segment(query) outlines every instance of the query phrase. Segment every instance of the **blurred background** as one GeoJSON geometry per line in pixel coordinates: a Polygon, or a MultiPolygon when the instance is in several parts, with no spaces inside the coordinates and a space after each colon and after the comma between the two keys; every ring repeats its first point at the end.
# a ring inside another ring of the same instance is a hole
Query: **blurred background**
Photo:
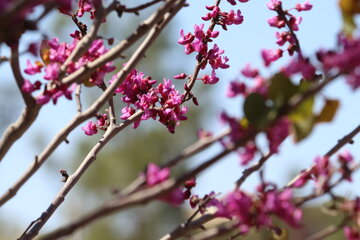
{"type": "MultiPolygon", "coordinates": [[[[231,68],[217,73],[220,78],[219,84],[208,86],[198,84],[195,91],[200,107],[189,103],[189,120],[180,124],[174,135],[170,134],[165,127],[154,121],[142,122],[138,129],[127,128],[102,150],[98,158],[43,229],[43,233],[74,220],[106,200],[110,199],[113,191],[124,187],[143,170],[148,162],[162,163],[178,153],[185,147],[196,141],[196,132],[200,127],[218,134],[223,129],[218,116],[223,110],[236,116],[241,116],[242,99],[227,99],[225,95],[228,83],[236,78],[242,80],[239,70],[249,63],[259,68],[264,76],[271,76],[290,59],[287,55],[269,68],[264,69],[260,53],[261,49],[276,48],[275,29],[269,27],[266,20],[274,15],[266,6],[266,1],[251,1],[244,4],[239,4],[233,9],[241,9],[245,19],[243,24],[229,27],[229,31],[221,31],[218,41],[219,47],[225,50],[225,55],[229,57],[231,68]]],[[[0,208],[0,239],[14,239],[20,236],[30,222],[36,219],[48,206],[62,186],[59,170],[66,169],[70,174],[75,170],[89,150],[100,139],[100,134],[91,137],[85,136],[80,128],[69,135],[69,144],[63,144],[12,200],[0,208]]],[[[265,166],[265,179],[281,186],[287,183],[296,173],[310,165],[315,157],[324,154],[341,138],[359,124],[360,116],[359,106],[360,98],[359,92],[354,92],[344,83],[344,79],[338,79],[325,90],[324,97],[341,99],[341,107],[332,123],[318,125],[307,139],[296,145],[290,137],[285,141],[278,154],[270,159],[265,166]]],[[[179,224],[190,215],[191,211],[185,203],[183,208],[174,208],[162,202],[154,202],[98,221],[73,235],[67,239],[104,239],[111,240],[120,239],[135,240],[158,239],[179,224]]],[[[53,137],[72,117],[76,112],[75,102],[61,99],[55,107],[49,104],[42,109],[38,120],[14,146],[0,164],[0,192],[3,193],[19,177],[53,137]]],[[[194,55],[184,55],[182,46],[177,44],[180,28],[187,32],[193,31],[193,25],[202,23],[201,17],[207,13],[204,5],[212,5],[214,1],[189,1],[190,5],[179,13],[147,54],[138,69],[153,78],[162,81],[182,72],[192,73],[195,63],[194,55]]],[[[313,59],[315,51],[322,48],[333,48],[336,44],[336,37],[342,26],[341,15],[337,5],[337,0],[314,1],[312,11],[293,14],[303,18],[298,35],[304,53],[313,59]]],[[[236,154],[231,154],[198,177],[198,185],[193,192],[201,196],[212,191],[225,193],[233,189],[234,183],[241,175],[243,169],[236,154]]],[[[21,112],[22,103],[7,62],[0,65],[2,87],[0,91],[0,133],[2,134],[8,124],[16,120],[21,112]]],[[[45,18],[40,27],[40,34],[31,33],[24,36],[22,48],[26,49],[28,43],[41,40],[43,35],[57,37],[62,41],[71,42],[69,35],[75,29],[70,19],[54,12],[45,18]]],[[[332,222],[339,222],[339,217],[328,217],[322,213],[319,206],[326,202],[327,197],[311,202],[306,206],[304,222],[310,227],[298,230],[291,235],[291,239],[301,239],[323,228],[332,222]]],[[[127,36],[140,21],[148,16],[155,8],[143,11],[140,17],[125,14],[120,20],[114,13],[108,18],[100,33],[104,38],[114,37],[116,43],[127,36]]],[[[195,156],[175,170],[180,171],[198,164],[212,156],[221,146],[214,147],[195,156]]],[[[354,185],[342,184],[337,192],[348,197],[353,197],[360,192],[354,186],[360,179],[358,173],[353,180],[354,185]]],[[[87,88],[82,99],[86,107],[100,94],[99,89],[87,88]]],[[[245,190],[252,192],[259,182],[257,173],[242,185],[245,190]]],[[[355,144],[345,146],[356,158],[360,160],[359,135],[354,139],[355,144]]],[[[256,236],[246,239],[268,239],[267,232],[263,231],[256,236]]],[[[122,2],[128,6],[134,6],[145,1],[131,0],[122,2]]],[[[284,3],[286,9],[294,6],[299,1],[289,0],[284,3]]],[[[26,67],[26,59],[35,59],[25,54],[22,59],[22,67],[26,67]]],[[[342,232],[326,239],[343,239],[342,232]]],[[[0,55],[8,55],[7,49],[3,45],[0,49],[0,55]]],[[[179,80],[175,83],[180,91],[183,87],[183,82],[179,80]]],[[[222,9],[230,9],[229,4],[223,0],[222,9]]],[[[120,66],[124,60],[120,60],[115,63],[120,66]]],[[[121,105],[116,105],[117,109],[121,110],[121,105]]],[[[134,49],[130,49],[126,55],[134,49]]]]}

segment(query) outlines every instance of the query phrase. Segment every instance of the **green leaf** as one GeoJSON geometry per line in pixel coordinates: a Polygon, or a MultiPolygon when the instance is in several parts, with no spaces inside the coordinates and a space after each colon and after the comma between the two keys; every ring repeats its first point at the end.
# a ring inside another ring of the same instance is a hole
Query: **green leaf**
{"type": "Polygon", "coordinates": [[[282,106],[294,95],[299,91],[299,88],[292,83],[290,79],[283,74],[279,73],[274,75],[270,81],[269,92],[269,96],[272,100],[276,108],[280,108],[282,106]]]}
{"type": "Polygon", "coordinates": [[[312,97],[305,101],[289,115],[289,118],[292,123],[294,134],[295,141],[298,142],[306,138],[311,132],[313,128],[315,121],[315,117],[313,112],[314,98],[315,97],[312,97]]]}
{"type": "Polygon", "coordinates": [[[259,129],[265,128],[271,119],[270,120],[271,112],[271,108],[267,106],[264,97],[257,93],[252,93],[245,99],[244,106],[244,112],[245,116],[248,120],[251,125],[259,129]]]}
{"type": "Polygon", "coordinates": [[[340,103],[339,102],[338,100],[332,99],[326,99],[325,105],[318,116],[316,116],[316,120],[315,118],[316,123],[323,122],[331,122],[336,113],[340,103]]]}

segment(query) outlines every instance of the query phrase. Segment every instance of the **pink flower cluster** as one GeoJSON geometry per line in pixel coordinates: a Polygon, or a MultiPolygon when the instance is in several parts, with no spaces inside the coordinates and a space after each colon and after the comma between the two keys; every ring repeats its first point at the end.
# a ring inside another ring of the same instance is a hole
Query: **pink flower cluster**
{"type": "Polygon", "coordinates": [[[277,153],[278,151],[279,145],[287,138],[290,133],[290,121],[285,117],[284,117],[280,119],[273,125],[266,130],[266,135],[268,140],[269,148],[271,153],[277,153]]]}
{"type": "MultiPolygon", "coordinates": [[[[23,71],[29,75],[35,75],[44,71],[43,79],[50,81],[51,84],[45,84],[43,93],[37,97],[37,104],[45,104],[52,99],[55,105],[58,98],[63,95],[69,99],[71,99],[71,93],[73,89],[59,81],[60,73],[60,69],[62,65],[75,48],[80,38],[79,39],[80,34],[71,34],[75,38],[71,44],[63,43],[59,43],[59,39],[55,38],[49,41],[44,40],[41,47],[44,52],[42,57],[45,62],[36,61],[33,66],[28,59],[26,69],[23,71]]],[[[107,50],[102,40],[94,40],[85,54],[76,62],[72,62],[67,66],[65,74],[71,74],[89,62],[93,61],[107,52],[107,50]]],[[[110,61],[103,66],[97,69],[97,71],[91,74],[90,79],[86,80],[90,85],[98,85],[102,84],[106,73],[112,72],[115,68],[110,61]]],[[[38,80],[32,85],[29,80],[26,80],[22,88],[23,91],[29,93],[39,89],[41,84],[38,80]]]]}
{"type": "Polygon", "coordinates": [[[349,85],[355,90],[360,87],[360,38],[353,38],[345,37],[340,35],[338,40],[339,44],[338,49],[334,51],[332,50],[327,51],[323,50],[319,51],[317,55],[318,60],[322,63],[324,70],[328,72],[333,71],[338,71],[338,72],[346,75],[346,80],[349,85]]]}
{"type": "Polygon", "coordinates": [[[213,20],[225,30],[227,30],[227,25],[238,25],[242,23],[244,19],[244,18],[241,14],[241,10],[237,10],[235,14],[235,10],[230,10],[229,12],[221,11],[219,7],[215,5],[211,6],[206,6],[207,10],[212,11],[209,13],[207,13],[207,15],[201,18],[205,21],[213,20]]]}
{"type": "Polygon", "coordinates": [[[81,128],[84,132],[85,134],[90,136],[96,134],[97,134],[99,128],[101,130],[106,130],[109,125],[108,117],[107,114],[97,115],[97,124],[96,124],[91,121],[88,122],[87,125],[81,128]]]}
{"type": "MultiPolygon", "coordinates": [[[[183,29],[180,30],[181,37],[178,41],[179,44],[184,45],[186,54],[190,54],[194,52],[198,52],[196,58],[200,64],[201,69],[205,69],[208,64],[211,66],[212,70],[211,75],[204,75],[201,79],[204,84],[213,84],[218,83],[219,79],[216,75],[215,70],[220,68],[225,69],[229,67],[227,63],[229,59],[227,57],[223,56],[224,50],[220,49],[216,43],[210,50],[208,44],[208,43],[212,42],[214,38],[217,38],[220,32],[213,30],[213,27],[209,27],[205,32],[204,28],[204,24],[196,25],[195,23],[194,28],[194,33],[190,33],[185,34],[183,29]]],[[[207,15],[201,18],[206,21],[212,20],[212,22],[218,25],[222,26],[223,29],[226,30],[228,25],[237,25],[243,23],[243,17],[239,9],[236,13],[234,10],[230,10],[230,12],[221,11],[219,7],[215,5],[211,6],[205,6],[210,12],[206,14],[207,15]]]]}
{"type": "Polygon", "coordinates": [[[208,206],[215,206],[217,209],[216,215],[219,217],[223,217],[236,220],[243,235],[244,234],[248,233],[251,227],[255,227],[257,228],[266,226],[268,227],[272,227],[272,214],[278,217],[288,224],[293,227],[301,227],[302,213],[301,209],[296,207],[292,200],[292,189],[277,190],[273,185],[271,190],[266,188],[271,185],[265,184],[267,185],[258,187],[258,193],[254,195],[249,194],[241,190],[237,190],[227,195],[223,200],[213,199],[209,202],[208,206]]]}
{"type": "MultiPolygon", "coordinates": [[[[297,17],[290,13],[289,10],[282,10],[282,2],[279,0],[271,0],[267,5],[270,10],[277,12],[277,15],[269,19],[268,23],[271,27],[275,27],[281,29],[287,27],[291,29],[281,32],[276,32],[277,44],[282,47],[285,43],[289,43],[287,49],[288,53],[292,56],[295,51],[299,51],[299,47],[293,34],[293,32],[299,30],[299,25],[302,19],[301,17],[297,17]]],[[[267,50],[262,50],[262,55],[264,62],[265,66],[269,66],[273,62],[277,60],[282,57],[283,51],[282,49],[277,49],[275,50],[269,49],[267,50]]],[[[297,4],[293,9],[299,11],[307,11],[312,9],[312,6],[309,2],[309,0],[307,0],[301,4],[297,4]]]]}
{"type": "MultiPolygon", "coordinates": [[[[157,119],[168,128],[169,132],[174,133],[175,131],[175,127],[181,123],[179,122],[188,119],[185,115],[187,111],[187,107],[181,105],[183,102],[183,95],[177,91],[171,81],[164,79],[163,83],[161,83],[154,87],[156,80],[152,80],[151,77],[144,77],[144,73],[139,72],[134,68],[127,76],[123,83],[116,89],[116,93],[120,93],[124,95],[121,99],[128,105],[122,109],[121,119],[125,120],[135,113],[136,110],[142,110],[144,113],[139,121],[135,122],[134,127],[135,128],[139,126],[141,120],[146,120],[150,118],[157,119]]],[[[115,74],[111,81],[112,83],[117,76],[115,74]]]]}
{"type": "Polygon", "coordinates": [[[293,188],[297,188],[302,187],[310,180],[315,181],[316,185],[316,189],[327,192],[331,183],[332,176],[337,172],[341,174],[343,179],[351,181],[351,176],[352,170],[351,172],[350,164],[352,163],[353,159],[352,155],[347,151],[339,154],[337,160],[339,167],[332,163],[330,161],[328,157],[319,157],[315,158],[314,162],[314,166],[309,170],[301,172],[298,179],[290,186],[293,188]]]}
{"type": "MultiPolygon", "coordinates": [[[[360,198],[358,197],[357,197],[353,200],[345,200],[341,203],[340,208],[340,210],[344,212],[347,216],[351,217],[354,222],[358,225],[359,225],[360,213],[360,198]]],[[[349,225],[344,227],[344,234],[347,240],[359,240],[360,238],[360,232],[358,228],[349,225]]]]}
{"type": "Polygon", "coordinates": [[[264,96],[266,96],[268,91],[268,87],[266,83],[266,81],[261,75],[260,77],[259,71],[257,68],[253,68],[250,64],[246,64],[246,65],[241,71],[241,72],[243,76],[251,79],[252,81],[253,86],[250,87],[243,82],[238,80],[231,81],[228,87],[226,95],[231,98],[238,96],[242,96],[245,97],[254,92],[258,93],[264,96]]]}
{"type": "MultiPolygon", "coordinates": [[[[173,190],[169,193],[165,195],[161,196],[160,200],[161,200],[175,206],[182,204],[185,200],[190,198],[191,194],[191,189],[196,186],[196,184],[195,179],[191,179],[187,181],[186,181],[184,185],[185,189],[184,192],[181,188],[177,188],[173,190]]],[[[170,169],[168,168],[163,168],[161,169],[160,167],[153,163],[149,163],[147,167],[145,175],[146,183],[148,187],[152,187],[156,185],[169,179],[170,177],[170,169]]]]}

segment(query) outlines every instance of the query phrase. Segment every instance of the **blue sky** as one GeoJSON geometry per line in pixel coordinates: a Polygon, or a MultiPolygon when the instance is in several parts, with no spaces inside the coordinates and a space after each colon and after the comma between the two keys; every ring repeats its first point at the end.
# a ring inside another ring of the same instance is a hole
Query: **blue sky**
{"type": "MultiPolygon", "coordinates": [[[[227,99],[225,95],[227,84],[232,80],[239,77],[239,70],[248,62],[261,69],[263,74],[269,76],[277,71],[278,67],[286,62],[286,58],[268,69],[264,69],[260,54],[260,50],[264,48],[276,48],[275,35],[276,29],[268,27],[267,20],[274,14],[266,8],[266,1],[252,0],[245,4],[238,4],[235,8],[240,8],[245,18],[244,23],[238,26],[230,26],[228,32],[221,32],[218,45],[225,50],[225,54],[230,58],[231,70],[219,72],[222,82],[211,87],[213,99],[218,103],[213,111],[219,113],[223,110],[238,115],[241,107],[239,99],[227,99]]],[[[318,125],[309,138],[295,146],[291,138],[286,140],[278,155],[270,159],[265,172],[268,180],[272,180],[280,185],[285,183],[289,176],[289,171],[299,170],[310,165],[314,157],[325,153],[342,137],[358,125],[360,121],[360,112],[356,104],[360,102],[360,92],[354,92],[344,84],[344,79],[339,79],[326,89],[324,96],[341,99],[341,107],[333,123],[318,125]]],[[[61,107],[45,107],[42,111],[39,120],[24,138],[19,141],[0,165],[0,192],[3,193],[8,185],[14,182],[33,160],[34,155],[38,154],[34,141],[46,142],[69,120],[76,110],[74,102],[61,101],[61,107]],[[61,120],[52,122],[49,127],[49,116],[59,113],[63,116],[61,120]],[[47,136],[39,136],[38,131],[46,126],[47,136]]],[[[304,53],[309,55],[319,48],[332,48],[336,42],[336,35],[341,27],[341,18],[335,0],[319,1],[312,1],[314,6],[312,11],[300,13],[303,18],[298,35],[304,53]]],[[[11,215],[13,219],[18,219],[22,230],[32,220],[38,217],[53,199],[62,184],[58,178],[55,179],[44,170],[38,172],[24,187],[13,200],[0,209],[0,216],[11,215]],[[35,201],[31,196],[43,196],[35,201]],[[26,204],[21,200],[29,199],[26,204]]],[[[240,176],[242,169],[236,156],[230,156],[199,177],[199,184],[196,191],[200,194],[205,194],[212,190],[225,193],[233,188],[233,183],[240,176]]],[[[185,32],[192,31],[193,25],[201,23],[200,17],[206,14],[203,4],[211,5],[213,1],[195,1],[190,1],[191,6],[183,10],[177,17],[173,36],[175,49],[182,55],[183,47],[176,44],[179,28],[184,28],[185,32]]],[[[217,117],[206,121],[207,129],[217,132],[221,130],[217,117]]],[[[216,149],[197,155],[194,159],[194,165],[208,158],[216,149]]],[[[360,148],[356,144],[360,139],[359,135],[355,140],[355,145],[346,147],[356,156],[360,156],[360,148]]],[[[257,177],[252,177],[243,186],[250,191],[257,182],[257,177]]],[[[63,144],[56,152],[66,159],[69,148],[63,144]]],[[[194,66],[194,56],[189,56],[189,62],[185,63],[191,71],[194,66]]],[[[59,217],[56,215],[49,223],[49,228],[54,227],[59,217]]],[[[343,186],[341,191],[348,193],[355,190],[349,186],[343,186]]],[[[71,136],[75,139],[82,136],[80,129],[71,136]]],[[[299,1],[287,0],[285,6],[292,6],[299,1]]],[[[354,180],[360,180],[359,173],[354,180]]],[[[207,100],[199,99],[200,103],[207,100]]],[[[6,84],[12,84],[8,79],[6,84]]],[[[223,6],[227,5],[224,1],[223,6]]]]}

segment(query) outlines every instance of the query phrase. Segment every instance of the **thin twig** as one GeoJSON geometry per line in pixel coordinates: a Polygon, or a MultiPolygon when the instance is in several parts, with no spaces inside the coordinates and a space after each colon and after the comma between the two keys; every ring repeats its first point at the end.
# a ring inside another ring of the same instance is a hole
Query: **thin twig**
{"type": "MultiPolygon", "coordinates": [[[[25,103],[25,107],[22,113],[16,122],[13,123],[8,126],[0,140],[0,162],[15,142],[26,132],[36,119],[38,115],[42,105],[36,104],[36,100],[28,93],[24,93],[21,89],[24,82],[24,79],[21,73],[19,61],[18,43],[11,46],[11,51],[10,64],[18,88],[22,96],[25,103]]],[[[0,207],[1,205],[1,199],[0,201],[0,207]]]]}
{"type": "Polygon", "coordinates": [[[344,218],[341,223],[340,223],[336,225],[331,225],[316,233],[306,238],[305,240],[317,240],[324,239],[324,238],[333,234],[339,231],[350,222],[351,218],[344,218]]]}
{"type": "Polygon", "coordinates": [[[81,114],[82,110],[81,94],[81,86],[82,88],[81,84],[78,84],[76,89],[75,96],[76,103],[77,109],[77,113],[80,114],[81,114]]]}
{"type": "Polygon", "coordinates": [[[247,178],[253,173],[259,170],[268,159],[272,156],[272,152],[270,152],[260,158],[258,162],[252,166],[248,168],[243,171],[243,174],[236,182],[235,190],[240,188],[240,187],[247,178]]]}
{"type": "Polygon", "coordinates": [[[200,228],[206,223],[212,220],[217,217],[213,214],[205,214],[199,218],[190,222],[187,222],[180,225],[175,229],[161,238],[160,240],[172,240],[176,239],[181,236],[183,236],[189,232],[189,231],[200,228]]]}
{"type": "Polygon", "coordinates": [[[136,13],[134,14],[139,15],[139,13],[138,12],[147,8],[164,0],[154,0],[147,3],[142,4],[135,7],[128,8],[124,5],[119,4],[116,6],[116,10],[117,10],[120,16],[121,16],[123,12],[130,13],[136,13]]]}
{"type": "Polygon", "coordinates": [[[81,164],[75,172],[67,178],[67,180],[65,184],[53,201],[50,205],[45,212],[43,212],[34,225],[27,229],[18,240],[33,239],[37,235],[41,228],[45,225],[48,220],[64,200],[66,196],[75,185],[88,168],[96,159],[98,152],[115,136],[125,128],[141,117],[142,112],[138,112],[125,121],[117,127],[110,125],[104,135],[99,141],[91,150],[87,155],[81,164]]]}
{"type": "Polygon", "coordinates": [[[218,237],[222,236],[238,228],[237,224],[232,223],[228,223],[218,227],[210,229],[202,233],[200,233],[194,236],[189,238],[189,240],[207,240],[214,239],[218,237]]]}

